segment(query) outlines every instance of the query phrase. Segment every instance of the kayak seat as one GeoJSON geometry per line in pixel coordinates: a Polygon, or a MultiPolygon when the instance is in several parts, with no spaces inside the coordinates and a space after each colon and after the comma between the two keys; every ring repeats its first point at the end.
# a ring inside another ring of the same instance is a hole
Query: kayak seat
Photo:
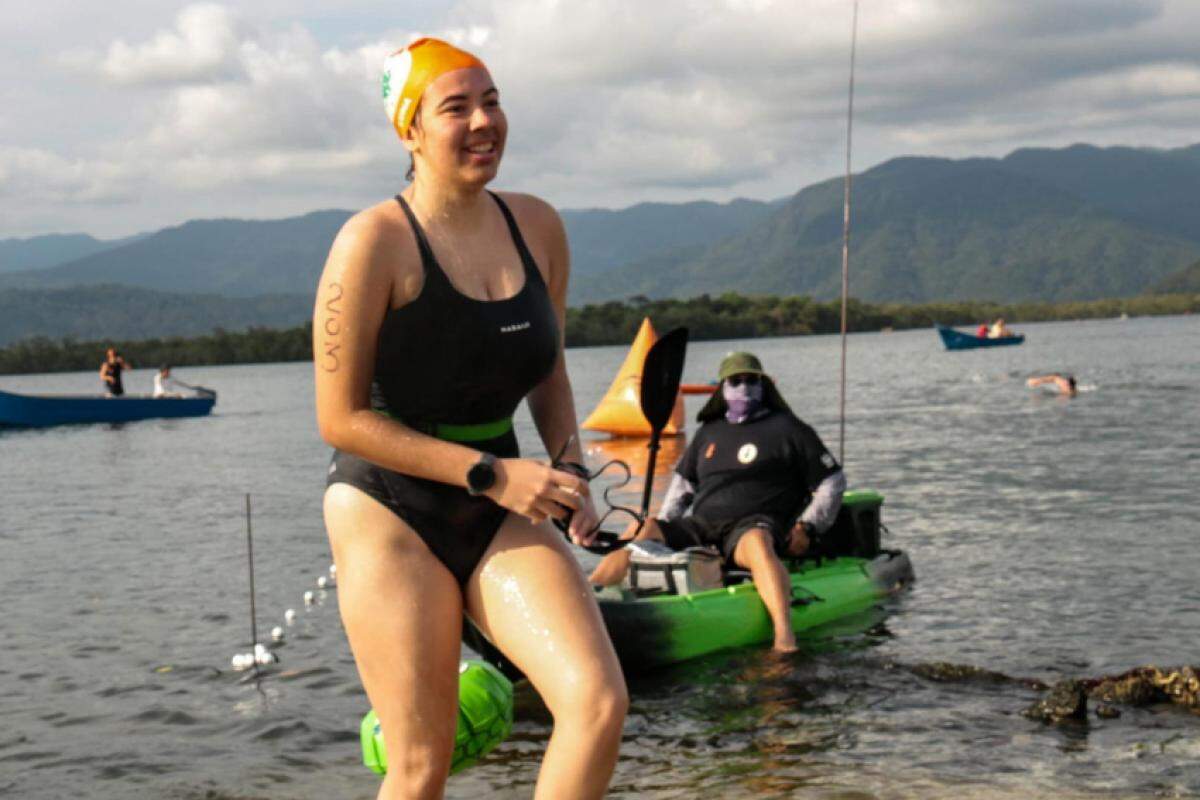
{"type": "Polygon", "coordinates": [[[840,556],[850,556],[866,558],[874,558],[881,553],[881,511],[882,497],[876,496],[852,498],[852,502],[843,503],[832,526],[817,538],[815,543],[804,556],[809,559],[833,558],[840,556]]]}

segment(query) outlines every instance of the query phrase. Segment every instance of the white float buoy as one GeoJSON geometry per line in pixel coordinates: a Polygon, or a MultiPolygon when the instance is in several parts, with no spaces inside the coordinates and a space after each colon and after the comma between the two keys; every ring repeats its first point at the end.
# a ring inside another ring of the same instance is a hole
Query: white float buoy
{"type": "Polygon", "coordinates": [[[273,642],[278,643],[283,641],[284,637],[284,632],[283,628],[279,626],[274,626],[271,631],[271,637],[273,642]]]}
{"type": "Polygon", "coordinates": [[[286,623],[290,625],[294,623],[296,617],[296,613],[294,609],[289,608],[285,611],[284,618],[286,623]]]}
{"type": "Polygon", "coordinates": [[[317,586],[321,589],[325,589],[328,583],[328,579],[324,576],[317,577],[317,586]]]}
{"type": "Polygon", "coordinates": [[[303,598],[305,605],[312,605],[314,601],[314,594],[311,590],[304,592],[303,598]]]}
{"type": "Polygon", "coordinates": [[[272,652],[264,648],[264,649],[255,653],[254,660],[258,665],[265,666],[277,662],[278,660],[277,656],[272,652]]]}
{"type": "Polygon", "coordinates": [[[330,564],[328,572],[331,579],[336,579],[337,568],[335,564],[330,564]]]}

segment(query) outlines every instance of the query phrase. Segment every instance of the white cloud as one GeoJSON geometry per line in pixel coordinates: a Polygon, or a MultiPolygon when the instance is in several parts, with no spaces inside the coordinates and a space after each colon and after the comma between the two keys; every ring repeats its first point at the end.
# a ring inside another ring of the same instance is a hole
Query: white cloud
{"type": "MultiPolygon", "coordinates": [[[[491,67],[509,115],[511,134],[500,186],[534,191],[566,207],[631,204],[642,200],[779,196],[840,172],[844,143],[850,4],[843,0],[450,0],[408,28],[379,29],[379,20],[400,20],[393,6],[364,0],[281,0],[242,6],[138,0],[124,20],[117,5],[109,29],[95,13],[63,40],[92,46],[66,58],[76,69],[69,82],[55,71],[51,36],[31,77],[16,83],[22,62],[0,52],[0,85],[31,108],[29,123],[6,115],[0,127],[8,148],[0,158],[0,220],[21,225],[20,186],[45,203],[40,219],[52,214],[51,204],[95,197],[97,220],[116,202],[126,202],[125,218],[104,217],[122,233],[195,217],[215,207],[229,214],[284,214],[338,204],[363,206],[396,189],[407,161],[382,113],[377,81],[383,56],[418,35],[440,35],[476,51],[491,67]],[[78,137],[76,119],[86,119],[87,136],[78,137]]],[[[1167,146],[1193,143],[1200,104],[1199,4],[1188,0],[1049,0],[1036,4],[996,0],[897,0],[860,6],[855,168],[903,154],[999,155],[1017,147],[1079,141],[1167,146]]],[[[59,15],[65,28],[72,4],[48,0],[59,15]]]]}
{"type": "Polygon", "coordinates": [[[126,84],[163,84],[187,82],[201,82],[234,76],[237,71],[237,46],[240,33],[233,14],[223,6],[205,3],[188,6],[178,13],[174,29],[161,31],[145,42],[131,45],[120,39],[112,43],[100,64],[100,73],[115,82],[126,84]]]}
{"type": "Polygon", "coordinates": [[[107,204],[122,202],[132,196],[137,177],[136,171],[127,163],[116,161],[95,161],[79,158],[68,158],[44,149],[0,146],[0,200],[26,204],[44,202],[67,205],[96,203],[107,204]]]}

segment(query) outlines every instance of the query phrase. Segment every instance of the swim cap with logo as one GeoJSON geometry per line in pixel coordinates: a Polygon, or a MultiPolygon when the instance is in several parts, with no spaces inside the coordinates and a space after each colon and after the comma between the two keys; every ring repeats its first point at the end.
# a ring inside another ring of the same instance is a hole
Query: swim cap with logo
{"type": "Polygon", "coordinates": [[[382,80],[382,93],[386,111],[397,133],[403,137],[409,128],[419,101],[427,86],[443,74],[460,69],[475,67],[486,69],[485,65],[477,57],[441,40],[433,38],[422,38],[393,53],[385,59],[382,80]]]}

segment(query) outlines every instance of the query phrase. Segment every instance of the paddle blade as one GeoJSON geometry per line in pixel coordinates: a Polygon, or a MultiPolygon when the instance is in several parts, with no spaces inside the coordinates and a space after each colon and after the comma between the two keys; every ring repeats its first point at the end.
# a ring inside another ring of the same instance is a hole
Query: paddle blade
{"type": "Polygon", "coordinates": [[[641,408],[654,433],[659,434],[665,426],[671,415],[679,389],[686,353],[689,332],[685,326],[672,330],[660,338],[648,351],[644,362],[641,379],[641,408]]]}

